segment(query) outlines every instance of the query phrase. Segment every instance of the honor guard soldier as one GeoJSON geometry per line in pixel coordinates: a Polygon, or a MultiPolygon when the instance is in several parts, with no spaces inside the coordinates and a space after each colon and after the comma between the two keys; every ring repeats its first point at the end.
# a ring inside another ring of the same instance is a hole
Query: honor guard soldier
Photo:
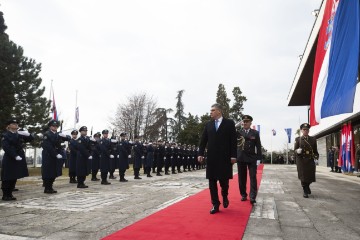
{"type": "Polygon", "coordinates": [[[126,182],[129,180],[125,179],[125,173],[128,168],[129,164],[128,160],[129,156],[128,148],[128,144],[125,140],[126,136],[126,133],[121,133],[120,136],[120,141],[118,145],[117,146],[117,153],[119,170],[120,180],[118,181],[122,182],[126,182]]]}
{"type": "Polygon", "coordinates": [[[177,174],[176,171],[177,157],[177,153],[176,144],[177,143],[173,142],[171,144],[171,171],[172,174],[177,174]]]}
{"type": "Polygon", "coordinates": [[[71,139],[69,142],[70,155],[69,164],[69,171],[70,183],[77,183],[76,176],[76,167],[77,149],[76,147],[77,143],[78,130],[73,130],[71,133],[71,139]]]}
{"type": "Polygon", "coordinates": [[[91,149],[90,140],[87,136],[87,131],[88,131],[86,126],[82,126],[79,130],[80,134],[80,136],[77,141],[77,150],[78,148],[76,166],[77,179],[78,183],[77,188],[88,188],[88,186],[84,183],[86,179],[86,177],[89,173],[89,167],[88,165],[89,161],[87,160],[92,160],[91,149]]]}
{"type": "Polygon", "coordinates": [[[1,180],[2,182],[1,186],[3,194],[2,199],[4,201],[8,201],[17,200],[12,194],[13,190],[14,191],[17,179],[29,176],[28,171],[25,155],[23,148],[23,143],[32,141],[35,138],[27,131],[18,131],[18,120],[12,119],[7,122],[7,127],[6,132],[3,133],[1,140],[3,149],[5,153],[2,160],[1,175],[1,180]]]}
{"type": "Polygon", "coordinates": [[[319,157],[319,154],[317,148],[317,143],[314,137],[309,136],[309,132],[310,126],[308,123],[304,123],[299,126],[303,135],[303,136],[295,138],[295,144],[294,149],[296,153],[296,160],[298,175],[300,181],[303,189],[303,197],[308,199],[308,195],[311,194],[310,184],[315,181],[316,163],[319,157]]]}
{"type": "Polygon", "coordinates": [[[62,167],[61,163],[63,163],[63,155],[62,157],[63,150],[61,144],[63,140],[71,140],[67,136],[62,133],[58,133],[57,130],[60,124],[60,122],[56,120],[51,120],[48,124],[49,130],[45,132],[42,143],[41,145],[43,149],[42,154],[42,169],[41,173],[42,173],[43,184],[45,188],[43,192],[49,194],[58,193],[53,188],[53,183],[57,177],[62,175],[62,167]]]}
{"type": "Polygon", "coordinates": [[[176,148],[177,156],[177,162],[176,160],[177,164],[176,162],[177,166],[177,171],[178,173],[182,173],[181,169],[182,163],[182,154],[181,143],[178,143],[176,148]]]}
{"type": "Polygon", "coordinates": [[[143,158],[144,160],[143,149],[143,144],[140,143],[138,135],[134,137],[135,142],[133,147],[134,153],[134,160],[133,164],[134,174],[134,179],[141,179],[141,177],[139,177],[139,173],[141,168],[142,162],[143,158]]]}
{"type": "Polygon", "coordinates": [[[117,155],[118,147],[118,141],[113,132],[113,136],[112,134],[110,142],[111,144],[111,152],[114,153],[114,158],[110,158],[109,173],[110,174],[109,179],[114,179],[118,178],[114,176],[115,169],[118,167],[118,153],[117,155]]]}
{"type": "Polygon", "coordinates": [[[98,132],[93,135],[93,140],[92,138],[90,143],[91,147],[92,157],[91,166],[92,170],[91,172],[92,176],[91,181],[98,181],[101,180],[97,178],[97,174],[99,170],[100,166],[100,156],[101,152],[99,144],[100,140],[101,134],[102,133],[98,132]]]}
{"type": "Polygon", "coordinates": [[[156,176],[162,176],[161,172],[164,165],[164,162],[166,158],[165,153],[165,147],[162,139],[160,139],[158,140],[157,155],[157,172],[156,176]]]}
{"type": "Polygon", "coordinates": [[[152,144],[152,141],[150,141],[147,145],[146,156],[145,165],[145,169],[147,176],[148,177],[152,177],[151,172],[152,165],[154,160],[154,152],[155,150],[152,144]]]}
{"type": "Polygon", "coordinates": [[[262,158],[261,143],[259,132],[255,130],[250,128],[253,118],[248,115],[244,115],[242,119],[243,123],[243,129],[237,132],[238,147],[237,152],[237,162],[239,177],[239,186],[241,197],[241,201],[246,201],[248,196],[246,191],[247,177],[247,171],[249,171],[250,181],[250,203],[252,204],[256,203],[257,189],[257,181],[256,177],[257,171],[257,165],[258,159],[260,162],[262,158]]]}
{"type": "Polygon", "coordinates": [[[100,155],[101,157],[100,162],[101,182],[102,185],[107,185],[111,184],[111,183],[107,181],[107,176],[110,169],[110,159],[114,159],[114,155],[117,153],[112,151],[111,141],[114,141],[113,145],[114,144],[118,143],[116,139],[109,139],[108,136],[109,131],[105,129],[102,132],[103,137],[102,138],[99,145],[100,147],[100,155]]]}
{"type": "Polygon", "coordinates": [[[183,168],[183,172],[187,172],[187,169],[186,171],[188,162],[188,156],[187,145],[185,144],[183,144],[182,149],[182,160],[183,168]]]}
{"type": "Polygon", "coordinates": [[[169,175],[169,169],[171,165],[172,150],[171,149],[170,145],[168,141],[166,141],[165,144],[165,158],[164,156],[165,162],[165,175],[169,175]]]}

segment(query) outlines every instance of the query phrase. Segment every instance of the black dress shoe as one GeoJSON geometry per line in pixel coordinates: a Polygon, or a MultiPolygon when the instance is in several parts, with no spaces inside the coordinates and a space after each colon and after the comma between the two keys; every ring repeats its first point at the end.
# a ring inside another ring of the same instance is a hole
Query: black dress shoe
{"type": "Polygon", "coordinates": [[[141,179],[143,178],[136,176],[138,177],[134,177],[134,179],[141,179]]]}
{"type": "Polygon", "coordinates": [[[152,175],[148,174],[147,173],[147,177],[152,177],[152,175]]]}
{"type": "Polygon", "coordinates": [[[76,187],[78,188],[88,188],[88,186],[84,184],[81,184],[76,187]]]}
{"type": "Polygon", "coordinates": [[[303,195],[304,198],[308,198],[309,197],[307,192],[304,192],[303,195]]]}
{"type": "Polygon", "coordinates": [[[16,200],[16,198],[11,196],[3,196],[2,199],[4,201],[12,201],[16,200]]]}
{"type": "Polygon", "coordinates": [[[158,173],[157,172],[156,176],[162,176],[162,174],[158,173]]]}
{"type": "Polygon", "coordinates": [[[256,200],[254,198],[250,198],[250,203],[252,204],[256,203],[256,200]]]}
{"type": "Polygon", "coordinates": [[[99,181],[101,179],[96,178],[92,178],[91,181],[99,181]]]}
{"type": "Polygon", "coordinates": [[[44,193],[49,194],[53,194],[58,192],[53,189],[46,189],[45,188],[44,193]]]}
{"type": "Polygon", "coordinates": [[[15,188],[14,187],[13,191],[19,191],[19,189],[15,188]]]}
{"type": "Polygon", "coordinates": [[[229,206],[229,200],[226,198],[224,198],[223,201],[223,207],[226,208],[229,206]]]}
{"type": "Polygon", "coordinates": [[[213,205],[213,207],[210,211],[210,214],[214,214],[218,212],[219,212],[219,205],[213,205]]]}
{"type": "Polygon", "coordinates": [[[165,174],[166,175],[170,175],[167,171],[165,174]]]}
{"type": "Polygon", "coordinates": [[[104,185],[110,185],[111,183],[106,180],[105,181],[101,181],[101,184],[104,185]]]}
{"type": "Polygon", "coordinates": [[[128,180],[124,178],[119,180],[121,182],[128,182],[128,180]]]}
{"type": "Polygon", "coordinates": [[[241,199],[241,201],[247,201],[247,197],[244,197],[244,195],[241,199]]]}

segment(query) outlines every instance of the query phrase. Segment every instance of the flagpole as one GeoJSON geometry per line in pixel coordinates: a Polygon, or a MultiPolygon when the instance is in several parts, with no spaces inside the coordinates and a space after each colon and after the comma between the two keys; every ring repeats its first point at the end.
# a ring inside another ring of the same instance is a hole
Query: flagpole
{"type": "Polygon", "coordinates": [[[272,150],[272,141],[273,135],[271,132],[271,165],[273,163],[272,150]]]}
{"type": "Polygon", "coordinates": [[[76,110],[77,112],[77,102],[78,94],[78,90],[76,90],[76,94],[75,105],[75,109],[74,124],[74,129],[76,129],[77,118],[76,114],[77,114],[76,110]]]}

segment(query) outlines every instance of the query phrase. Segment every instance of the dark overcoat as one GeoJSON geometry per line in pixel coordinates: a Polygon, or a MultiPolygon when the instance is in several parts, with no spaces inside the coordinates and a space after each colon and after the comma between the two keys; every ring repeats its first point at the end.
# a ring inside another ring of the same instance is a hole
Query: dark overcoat
{"type": "Polygon", "coordinates": [[[115,158],[116,152],[112,152],[112,148],[111,144],[110,139],[106,138],[102,138],[100,141],[99,145],[100,149],[100,169],[101,173],[108,173],[110,169],[110,155],[113,155],[115,158]]]}
{"type": "Polygon", "coordinates": [[[100,167],[100,156],[101,152],[100,147],[100,140],[96,140],[98,141],[92,141],[90,142],[91,146],[92,157],[91,164],[91,169],[94,171],[98,171],[100,167]]]}
{"type": "Polygon", "coordinates": [[[44,135],[43,140],[41,145],[43,149],[42,154],[42,178],[45,179],[50,179],[55,178],[62,175],[62,166],[60,167],[61,162],[63,162],[63,159],[60,159],[56,158],[57,154],[62,154],[61,141],[60,137],[57,132],[47,131],[46,131],[44,135]]]}
{"type": "Polygon", "coordinates": [[[155,150],[152,144],[150,144],[147,146],[147,150],[145,165],[146,168],[151,168],[153,163],[154,157],[154,150],[155,150]]]}
{"type": "Polygon", "coordinates": [[[236,146],[236,132],[235,125],[234,121],[229,119],[223,118],[219,127],[216,132],[215,125],[215,121],[213,120],[208,122],[205,127],[200,140],[199,147],[199,156],[204,156],[205,149],[207,145],[207,158],[206,179],[232,179],[233,175],[233,170],[231,160],[231,158],[236,158],[237,153],[236,146]]]}
{"type": "Polygon", "coordinates": [[[89,156],[91,156],[91,149],[90,142],[89,138],[84,136],[80,136],[77,141],[77,149],[78,149],[77,153],[76,168],[76,172],[77,176],[86,176],[88,175],[90,171],[89,160],[89,156]]]}
{"type": "Polygon", "coordinates": [[[143,145],[139,142],[137,142],[139,141],[135,142],[133,147],[134,153],[134,157],[133,168],[141,168],[142,166],[143,149],[143,145]]]}
{"type": "Polygon", "coordinates": [[[129,163],[128,162],[128,151],[126,143],[124,141],[120,141],[118,145],[117,144],[118,166],[120,171],[124,171],[129,168],[128,167],[129,163]]]}
{"type": "Polygon", "coordinates": [[[27,136],[19,135],[18,133],[14,133],[7,131],[3,134],[2,141],[2,147],[5,153],[4,154],[2,161],[1,176],[1,180],[4,181],[14,180],[29,176],[26,162],[25,153],[22,146],[24,142],[29,142],[34,139],[31,135],[27,136]],[[19,156],[23,159],[19,161],[15,160],[16,156],[19,156]]]}
{"type": "Polygon", "coordinates": [[[69,142],[70,155],[69,162],[69,173],[74,173],[76,176],[76,163],[77,153],[77,149],[76,144],[77,146],[77,140],[75,139],[71,139],[69,142]]]}
{"type": "Polygon", "coordinates": [[[301,138],[297,137],[295,140],[295,144],[294,146],[297,168],[298,174],[298,178],[302,181],[300,182],[309,183],[315,182],[315,178],[316,166],[314,160],[319,158],[319,156],[317,148],[317,143],[315,138],[310,136],[306,137],[302,136],[301,138]],[[303,150],[301,154],[297,154],[296,151],[299,147],[303,150]]]}

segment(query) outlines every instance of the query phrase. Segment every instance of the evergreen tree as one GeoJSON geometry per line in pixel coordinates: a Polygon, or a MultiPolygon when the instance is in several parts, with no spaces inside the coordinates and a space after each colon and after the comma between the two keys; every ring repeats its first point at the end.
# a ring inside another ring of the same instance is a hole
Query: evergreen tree
{"type": "Polygon", "coordinates": [[[184,112],[184,105],[182,101],[182,97],[185,90],[181,90],[176,93],[178,93],[176,99],[177,99],[176,108],[175,118],[176,120],[176,125],[174,129],[174,136],[176,137],[181,131],[186,119],[184,112]]]}
{"type": "Polygon", "coordinates": [[[229,113],[230,109],[229,102],[230,104],[230,99],[227,98],[227,94],[225,88],[223,84],[219,84],[217,93],[216,98],[216,103],[218,103],[222,105],[223,109],[223,115],[225,118],[229,118],[229,113]]]}
{"type": "Polygon", "coordinates": [[[23,51],[22,47],[18,46],[13,42],[9,40],[9,38],[5,32],[6,28],[4,21],[3,15],[0,11],[0,82],[1,86],[0,93],[0,123],[3,130],[9,118],[13,117],[19,120],[21,126],[25,126],[32,132],[39,132],[41,129],[49,120],[50,101],[41,95],[44,95],[45,87],[40,88],[42,80],[39,76],[41,69],[41,64],[37,64],[34,60],[23,56],[23,51]]]}
{"type": "Polygon", "coordinates": [[[199,142],[200,138],[199,127],[199,120],[198,116],[193,116],[190,112],[186,122],[184,126],[184,129],[179,133],[178,138],[178,142],[180,142],[186,144],[195,145],[197,146],[199,142]]]}
{"type": "Polygon", "coordinates": [[[240,121],[243,115],[243,109],[244,111],[243,104],[246,100],[247,102],[247,98],[246,97],[242,95],[242,92],[239,87],[234,87],[233,91],[232,91],[234,98],[234,102],[231,108],[230,109],[230,118],[232,118],[236,123],[240,121]]]}

